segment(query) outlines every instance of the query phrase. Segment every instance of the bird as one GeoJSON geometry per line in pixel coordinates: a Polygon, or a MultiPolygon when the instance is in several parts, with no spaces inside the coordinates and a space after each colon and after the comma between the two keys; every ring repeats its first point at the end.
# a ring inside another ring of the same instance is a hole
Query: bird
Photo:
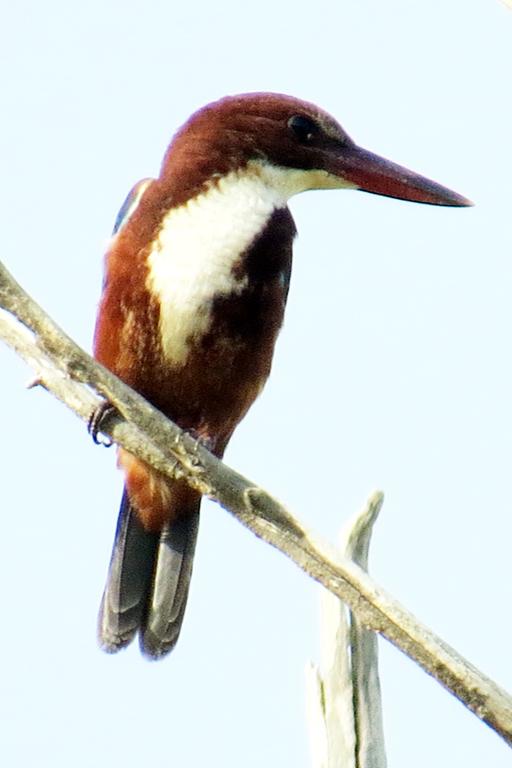
{"type": "MultiPolygon", "coordinates": [[[[95,358],[221,459],[232,434],[264,386],[270,372],[276,339],[282,326],[291,273],[295,224],[287,203],[292,196],[308,190],[355,189],[387,197],[441,206],[466,207],[470,200],[430,180],[359,147],[332,116],[313,104],[285,94],[259,92],[224,97],[197,110],[174,135],[165,153],[158,178],[146,178],[133,187],[119,212],[105,258],[104,278],[94,337],[95,358]]],[[[118,447],[118,464],[124,476],[124,487],[110,563],[98,619],[99,644],[109,653],[126,647],[138,633],[140,650],[149,659],[161,658],[174,648],[180,633],[188,595],[198,528],[201,496],[183,481],[170,479],[124,449],[118,447]]]]}

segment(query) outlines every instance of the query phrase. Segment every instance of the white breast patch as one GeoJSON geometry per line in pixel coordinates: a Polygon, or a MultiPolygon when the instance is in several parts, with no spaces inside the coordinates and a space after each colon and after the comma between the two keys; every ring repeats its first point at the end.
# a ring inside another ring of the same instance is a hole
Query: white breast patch
{"type": "MultiPolygon", "coordinates": [[[[264,170],[265,166],[255,164],[252,168],[230,173],[214,182],[208,190],[167,214],[163,220],[160,232],[148,259],[149,268],[148,289],[160,299],[160,330],[163,349],[168,360],[176,364],[185,364],[191,340],[203,336],[209,329],[212,304],[215,297],[241,292],[247,284],[247,278],[233,275],[232,269],[237,260],[264,227],[274,210],[285,205],[290,194],[289,183],[279,185],[273,177],[270,184],[264,170]]],[[[284,176],[298,173],[283,169],[284,176]]]]}

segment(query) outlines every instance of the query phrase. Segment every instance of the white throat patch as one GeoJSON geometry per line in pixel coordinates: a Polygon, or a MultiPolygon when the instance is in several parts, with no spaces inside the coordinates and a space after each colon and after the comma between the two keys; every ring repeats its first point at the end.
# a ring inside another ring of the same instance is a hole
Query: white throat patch
{"type": "Polygon", "coordinates": [[[285,206],[289,197],[298,192],[318,186],[318,171],[303,171],[274,167],[261,163],[252,163],[241,171],[232,172],[217,180],[206,191],[179,207],[171,210],[164,218],[156,241],[148,257],[149,272],[147,287],[160,301],[160,331],[163,350],[167,360],[182,366],[186,361],[191,340],[200,338],[209,330],[213,300],[217,297],[242,292],[247,283],[247,277],[236,277],[231,270],[237,260],[263,229],[275,209],[285,206]]]}

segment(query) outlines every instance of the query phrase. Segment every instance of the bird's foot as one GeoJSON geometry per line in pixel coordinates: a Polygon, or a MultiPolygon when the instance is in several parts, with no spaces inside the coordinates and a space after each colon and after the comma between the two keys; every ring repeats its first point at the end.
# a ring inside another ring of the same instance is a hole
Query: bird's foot
{"type": "Polygon", "coordinates": [[[192,429],[185,430],[190,438],[191,437],[194,441],[192,452],[191,460],[194,466],[200,466],[200,460],[198,454],[200,446],[213,453],[215,446],[215,440],[207,435],[206,435],[198,430],[192,429]]]}
{"type": "Polygon", "coordinates": [[[211,452],[215,446],[215,440],[209,436],[196,430],[192,429],[193,430],[187,430],[188,435],[194,440],[194,450],[197,452],[199,446],[200,446],[211,452]]]}
{"type": "Polygon", "coordinates": [[[102,434],[101,429],[105,419],[114,413],[116,409],[109,401],[103,400],[92,412],[88,421],[87,429],[95,444],[110,447],[114,441],[109,436],[102,434]]]}

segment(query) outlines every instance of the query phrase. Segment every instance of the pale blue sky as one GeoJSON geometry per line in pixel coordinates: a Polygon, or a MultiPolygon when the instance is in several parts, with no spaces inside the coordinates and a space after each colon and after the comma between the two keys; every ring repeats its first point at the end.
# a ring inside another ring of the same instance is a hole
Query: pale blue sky
{"type": "MultiPolygon", "coordinates": [[[[510,543],[511,539],[512,369],[510,358],[512,269],[510,224],[512,12],[496,0],[438,0],[428,3],[393,0],[320,0],[313,4],[261,0],[257,3],[67,2],[4,2],[0,27],[2,121],[0,127],[2,258],[17,278],[69,333],[89,350],[101,280],[102,253],[118,209],[133,181],[156,172],[171,135],[193,109],[224,94],[253,90],[281,90],[315,102],[332,112],[357,142],[475,199],[476,208],[461,210],[416,206],[350,191],[309,193],[291,202],[299,231],[287,317],[269,385],[229,445],[228,462],[282,498],[307,525],[332,538],[373,489],[383,488],[387,497],[375,536],[370,567],[375,578],[451,644],[503,686],[512,690],[510,543]]],[[[1,347],[3,544],[0,570],[4,622],[0,642],[0,762],[10,766],[68,768],[131,766],[310,766],[304,723],[304,664],[318,653],[317,587],[284,558],[259,542],[215,505],[205,504],[194,576],[183,633],[176,651],[162,663],[147,663],[135,648],[111,658],[96,647],[95,622],[110,552],[121,487],[113,452],[94,447],[82,424],[46,393],[22,389],[31,374],[10,352],[1,347]]],[[[389,766],[510,766],[510,752],[501,740],[392,647],[381,642],[381,670],[389,766]]]]}

